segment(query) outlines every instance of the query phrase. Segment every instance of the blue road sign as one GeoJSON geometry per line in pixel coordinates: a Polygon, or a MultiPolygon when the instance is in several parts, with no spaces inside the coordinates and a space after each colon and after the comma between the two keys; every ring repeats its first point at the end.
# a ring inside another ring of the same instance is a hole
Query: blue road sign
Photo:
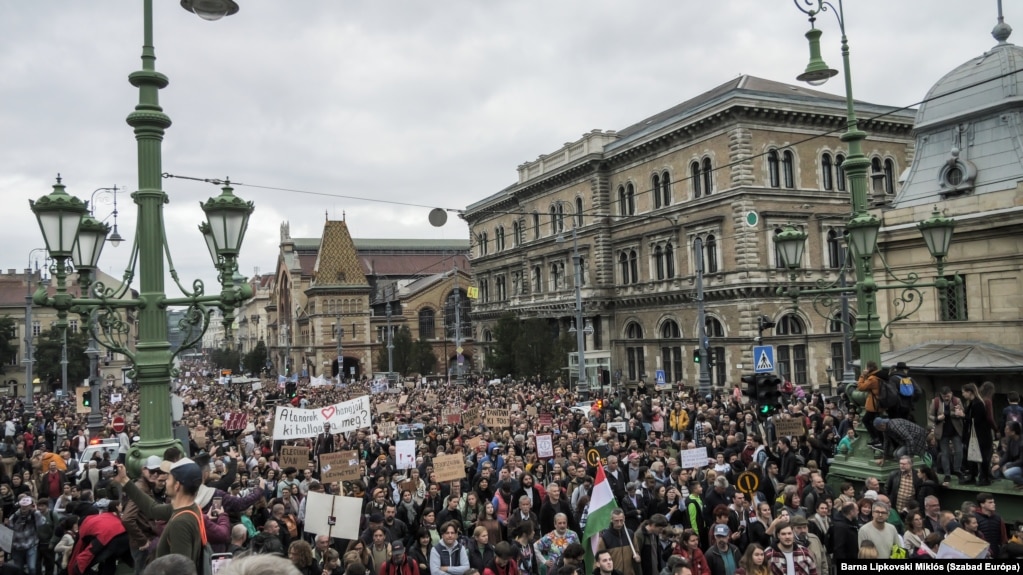
{"type": "Polygon", "coordinates": [[[655,370],[655,384],[665,384],[666,380],[665,371],[663,370],[655,370]]]}
{"type": "Polygon", "coordinates": [[[755,346],[753,349],[754,373],[772,373],[775,369],[775,351],[773,346],[755,346]]]}

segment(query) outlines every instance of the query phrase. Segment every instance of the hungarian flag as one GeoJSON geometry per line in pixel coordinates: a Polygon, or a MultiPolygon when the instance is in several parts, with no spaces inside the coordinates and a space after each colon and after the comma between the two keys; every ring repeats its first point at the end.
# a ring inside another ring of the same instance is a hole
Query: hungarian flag
{"type": "Polygon", "coordinates": [[[611,513],[617,506],[615,499],[602,467],[597,465],[596,478],[591,494],[586,524],[583,535],[585,554],[586,573],[593,573],[596,551],[598,547],[600,533],[611,526],[611,513]]]}

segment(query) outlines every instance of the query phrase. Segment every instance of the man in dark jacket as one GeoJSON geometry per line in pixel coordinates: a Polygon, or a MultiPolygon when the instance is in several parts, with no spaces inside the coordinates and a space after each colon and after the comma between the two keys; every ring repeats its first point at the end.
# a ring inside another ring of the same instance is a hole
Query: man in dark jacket
{"type": "Polygon", "coordinates": [[[832,530],[832,541],[831,550],[836,561],[849,559],[854,560],[858,558],[859,550],[857,518],[858,510],[856,503],[849,502],[845,505],[838,516],[834,519],[832,530]]]}
{"type": "Polygon", "coordinates": [[[671,548],[662,549],[659,539],[661,532],[669,525],[665,516],[661,514],[654,514],[650,519],[642,523],[634,536],[634,547],[640,558],[641,575],[659,575],[664,566],[668,554],[670,554],[671,548]]]}
{"type": "Polygon", "coordinates": [[[733,573],[738,566],[741,555],[737,547],[730,543],[731,530],[724,524],[716,524],[713,529],[713,544],[705,554],[712,575],[727,575],[733,573]]]}
{"type": "Polygon", "coordinates": [[[551,482],[548,486],[547,491],[547,497],[540,511],[539,516],[541,530],[540,535],[548,533],[555,529],[554,518],[558,513],[563,513],[568,517],[569,523],[569,528],[581,537],[581,532],[570,505],[562,492],[559,484],[555,482],[551,482]]]}

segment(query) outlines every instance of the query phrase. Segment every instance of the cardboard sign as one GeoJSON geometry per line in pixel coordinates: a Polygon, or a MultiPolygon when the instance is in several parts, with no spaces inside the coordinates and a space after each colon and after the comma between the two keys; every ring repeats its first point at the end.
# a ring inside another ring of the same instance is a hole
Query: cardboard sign
{"type": "Polygon", "coordinates": [[[480,447],[485,444],[480,436],[467,439],[466,444],[470,450],[475,451],[480,451],[480,447]]]}
{"type": "Polygon", "coordinates": [[[353,540],[358,538],[362,509],[363,500],[359,498],[330,495],[311,491],[307,496],[305,531],[319,535],[353,540]]]}
{"type": "Polygon", "coordinates": [[[612,430],[618,433],[623,434],[627,433],[627,424],[624,422],[609,422],[607,424],[607,428],[610,432],[612,430]]]}
{"type": "Polygon", "coordinates": [[[537,450],[537,456],[542,459],[545,458],[550,458],[554,457],[554,451],[552,439],[552,435],[548,434],[544,435],[538,435],[535,437],[537,450]]]}
{"type": "Polygon", "coordinates": [[[497,429],[502,428],[506,428],[510,426],[510,410],[506,409],[502,409],[488,408],[484,422],[487,427],[497,429]]]}
{"type": "Polygon", "coordinates": [[[380,403],[376,405],[377,413],[383,415],[383,414],[396,413],[398,410],[398,405],[394,403],[384,402],[386,403],[380,403]]]}
{"type": "Polygon", "coordinates": [[[0,548],[6,552],[11,553],[12,549],[14,533],[12,529],[4,525],[0,524],[0,548]]]}
{"type": "Polygon", "coordinates": [[[460,411],[454,410],[443,410],[442,415],[441,422],[444,423],[454,425],[458,425],[461,421],[462,416],[460,411]]]}
{"type": "Polygon", "coordinates": [[[244,412],[233,412],[226,415],[223,425],[223,429],[230,431],[240,431],[246,427],[248,420],[248,415],[244,412]]]}
{"type": "Polygon", "coordinates": [[[409,479],[399,483],[399,493],[405,491],[409,491],[416,494],[418,487],[418,480],[409,479]]]}
{"type": "Polygon", "coordinates": [[[320,472],[320,480],[324,483],[332,483],[340,481],[352,481],[359,480],[361,476],[358,453],[355,451],[343,451],[339,452],[320,454],[319,458],[320,472]]]}
{"type": "Polygon", "coordinates": [[[697,469],[702,468],[708,465],[708,459],[706,447],[697,448],[684,450],[680,452],[680,467],[684,469],[697,469]]]}
{"type": "Polygon", "coordinates": [[[393,421],[381,421],[377,423],[377,433],[380,437],[387,438],[393,437],[396,433],[397,423],[393,421]]]}
{"type": "Polygon", "coordinates": [[[475,408],[473,409],[467,409],[462,412],[462,421],[463,425],[472,426],[478,425],[481,421],[479,408],[475,408]]]}
{"type": "Polygon", "coordinates": [[[110,401],[111,404],[114,404],[122,402],[122,394],[118,393],[114,394],[111,394],[110,401]]]}
{"type": "Polygon", "coordinates": [[[777,437],[796,436],[803,436],[805,432],[802,419],[789,418],[791,419],[776,419],[773,421],[775,429],[775,433],[777,437]]]}
{"type": "Polygon", "coordinates": [[[424,401],[427,406],[434,406],[438,402],[438,398],[437,394],[432,392],[427,392],[424,397],[424,401]]]}
{"type": "Polygon", "coordinates": [[[261,381],[258,381],[251,383],[251,387],[252,391],[258,391],[262,389],[262,383],[261,381]]]}
{"type": "Polygon", "coordinates": [[[301,409],[290,406],[279,406],[275,407],[273,436],[273,440],[287,440],[318,436],[329,423],[331,433],[345,433],[372,426],[370,396],[362,396],[355,399],[315,409],[301,409]]]}
{"type": "Polygon", "coordinates": [[[407,403],[408,397],[408,395],[404,394],[403,394],[399,396],[398,403],[399,406],[403,406],[407,403]]]}
{"type": "Polygon", "coordinates": [[[299,469],[303,469],[307,466],[309,459],[309,448],[300,446],[282,446],[279,461],[280,468],[293,467],[299,469]]]}
{"type": "Polygon", "coordinates": [[[532,417],[536,417],[538,413],[537,407],[532,405],[531,405],[527,407],[527,416],[532,417]]]}
{"type": "Polygon", "coordinates": [[[450,454],[446,455],[440,455],[432,459],[437,482],[444,482],[460,480],[465,478],[465,465],[461,455],[455,454],[450,454]]]}
{"type": "Polygon", "coordinates": [[[193,431],[193,439],[198,446],[202,449],[205,449],[207,445],[207,439],[205,430],[197,430],[199,429],[193,431]]]}

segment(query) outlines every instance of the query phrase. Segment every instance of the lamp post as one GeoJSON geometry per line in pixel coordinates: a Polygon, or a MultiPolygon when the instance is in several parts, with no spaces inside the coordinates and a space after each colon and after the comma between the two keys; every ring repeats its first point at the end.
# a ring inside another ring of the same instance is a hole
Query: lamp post
{"type": "Polygon", "coordinates": [[[33,375],[34,353],[34,328],[32,316],[33,306],[33,296],[32,281],[34,274],[32,267],[32,255],[38,251],[45,251],[45,248],[36,248],[29,251],[29,263],[25,271],[27,288],[25,318],[25,356],[24,361],[26,368],[26,376],[25,405],[26,409],[33,407],[34,402],[33,397],[34,392],[33,375]]]}
{"type": "Polygon", "coordinates": [[[337,316],[335,332],[336,342],[336,351],[338,375],[338,384],[343,383],[344,377],[343,346],[342,340],[344,332],[342,325],[342,316],[340,311],[338,311],[337,316]]]}
{"type": "Polygon", "coordinates": [[[385,298],[387,299],[385,309],[387,324],[386,329],[387,333],[386,336],[387,338],[386,345],[388,361],[388,378],[392,372],[393,374],[393,351],[394,347],[393,342],[393,335],[391,323],[392,312],[391,297],[393,297],[393,286],[392,289],[392,295],[388,298],[386,287],[384,291],[385,298]]]}
{"type": "MultiPolygon", "coordinates": [[[[169,79],[155,70],[152,0],[143,0],[143,30],[142,69],[129,75],[129,82],[139,89],[139,102],[126,121],[133,127],[137,143],[138,189],[131,195],[139,208],[133,253],[121,286],[109,287],[100,282],[91,282],[80,298],[75,298],[67,291],[67,278],[72,262],[80,269],[95,269],[109,230],[103,223],[90,232],[92,217],[86,217],[87,204],[67,193],[59,178],[51,194],[29,203],[38,220],[50,255],[55,261],[56,294],[52,297],[40,289],[33,297],[35,304],[55,308],[62,323],[70,310],[89,320],[90,330],[103,347],[131,358],[140,392],[140,441],[130,449],[128,461],[129,472],[137,477],[143,460],[150,455],[161,455],[167,447],[181,446],[171,433],[170,374],[175,355],[197,343],[209,325],[212,311],[221,308],[229,320],[235,308],[252,295],[251,285],[234,282],[238,255],[253,205],[234,196],[228,182],[220,195],[202,204],[215,244],[221,289],[218,295],[207,295],[202,281],[194,281],[190,292],[178,282],[167,244],[162,207],[169,199],[162,189],[162,143],[166,129],[172,123],[159,104],[159,90],[166,86],[169,79]],[[199,332],[173,353],[168,339],[167,308],[187,307],[183,321],[199,332]],[[165,252],[168,266],[183,297],[171,298],[164,292],[165,252]],[[127,310],[135,310],[138,324],[138,344],[131,349],[131,325],[122,317],[127,310]],[[131,298],[130,285],[138,269],[139,297],[131,298]]],[[[209,20],[238,11],[233,0],[181,0],[182,7],[209,20]]]]}
{"type": "MultiPolygon", "coordinates": [[[[592,326],[584,324],[583,309],[581,296],[582,276],[582,259],[578,249],[578,235],[577,230],[574,225],[572,230],[575,302],[575,325],[568,331],[576,333],[577,353],[577,390],[581,396],[581,401],[589,400],[590,387],[586,369],[585,350],[585,334],[594,332],[592,326]]],[[[565,241],[564,236],[560,235],[556,238],[556,242],[561,243],[565,241]]]]}
{"type": "MultiPolygon", "coordinates": [[[[834,12],[840,28],[846,98],[847,130],[840,138],[849,145],[849,153],[843,165],[849,181],[852,213],[846,224],[846,240],[852,257],[849,263],[856,276],[852,286],[845,285],[845,267],[834,284],[810,289],[796,286],[797,270],[801,267],[807,233],[790,225],[774,238],[786,266],[790,272],[790,286],[778,288],[778,294],[790,297],[794,302],[804,295],[814,296],[814,307],[827,309],[830,318],[835,296],[856,294],[856,321],[852,331],[859,346],[861,362],[881,364],[880,338],[888,333],[892,323],[909,317],[919,309],[922,301],[921,287],[937,287],[941,300],[951,281],[944,278],[944,260],[947,255],[955,222],[942,216],[936,208],[928,220],[918,225],[930,252],[936,261],[937,279],[931,283],[919,283],[915,274],[892,285],[878,285],[874,277],[874,259],[881,222],[878,217],[868,211],[868,169],[871,163],[862,153],[862,142],[867,135],[859,129],[854,107],[848,44],[842,0],[838,0],[837,8],[825,0],[794,0],[798,9],[808,15],[811,28],[806,34],[810,47],[811,61],[798,79],[818,86],[839,72],[828,67],[821,58],[819,41],[822,32],[814,27],[817,14],[830,10],[834,12]],[[895,299],[898,313],[883,326],[878,312],[877,291],[886,289],[903,290],[895,299]]],[[[839,474],[877,473],[877,466],[870,466],[870,454],[860,451],[866,460],[839,470],[839,474]]],[[[864,392],[855,391],[851,381],[853,376],[847,360],[843,377],[846,390],[855,403],[864,405],[866,397],[864,392]]],[[[847,306],[842,317],[848,328],[847,306]]],[[[851,344],[843,347],[845,353],[851,354],[851,344]]],[[[958,277],[951,282],[961,283],[958,277]]],[[[856,450],[865,442],[859,441],[856,450]]]]}

